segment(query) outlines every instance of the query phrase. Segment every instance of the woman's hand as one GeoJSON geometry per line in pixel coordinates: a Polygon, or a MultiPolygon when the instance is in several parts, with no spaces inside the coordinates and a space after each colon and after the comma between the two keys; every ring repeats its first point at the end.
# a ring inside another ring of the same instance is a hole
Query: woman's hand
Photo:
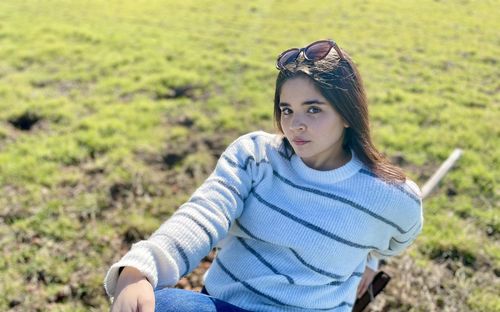
{"type": "Polygon", "coordinates": [[[359,298],[365,293],[368,288],[368,287],[373,280],[374,276],[376,275],[376,271],[373,270],[368,267],[367,266],[363,275],[357,290],[357,298],[359,298]]]}
{"type": "Polygon", "coordinates": [[[154,312],[155,306],[154,290],[151,284],[140,271],[132,267],[125,267],[118,278],[113,304],[111,308],[111,312],[154,312]]]}

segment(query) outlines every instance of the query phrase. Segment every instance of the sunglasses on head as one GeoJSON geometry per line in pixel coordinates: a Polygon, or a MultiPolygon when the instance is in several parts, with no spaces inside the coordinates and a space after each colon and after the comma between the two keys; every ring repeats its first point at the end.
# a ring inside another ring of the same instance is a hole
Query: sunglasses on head
{"type": "Polygon", "coordinates": [[[333,40],[328,39],[316,41],[303,48],[295,48],[289,49],[281,53],[278,57],[276,63],[276,67],[280,70],[284,69],[286,65],[295,61],[299,56],[303,52],[304,59],[311,61],[318,61],[326,57],[332,48],[334,48],[340,58],[340,59],[344,59],[343,55],[336,43],[333,40]]]}

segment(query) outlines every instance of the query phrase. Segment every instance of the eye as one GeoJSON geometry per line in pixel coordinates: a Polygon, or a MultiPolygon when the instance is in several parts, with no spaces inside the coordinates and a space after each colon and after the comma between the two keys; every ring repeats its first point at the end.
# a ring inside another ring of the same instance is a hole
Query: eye
{"type": "Polygon", "coordinates": [[[291,109],[285,107],[285,109],[284,107],[281,111],[282,115],[288,115],[292,113],[291,109]]]}
{"type": "Polygon", "coordinates": [[[312,106],[308,108],[307,112],[310,113],[315,114],[321,112],[321,109],[317,107],[313,106],[312,106]]]}

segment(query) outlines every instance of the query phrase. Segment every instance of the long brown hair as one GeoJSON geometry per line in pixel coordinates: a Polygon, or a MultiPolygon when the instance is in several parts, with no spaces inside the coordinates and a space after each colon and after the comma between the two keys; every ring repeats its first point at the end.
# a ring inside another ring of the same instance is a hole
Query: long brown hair
{"type": "Polygon", "coordinates": [[[281,110],[279,106],[280,100],[281,88],[286,81],[297,77],[306,77],[311,80],[316,88],[342,117],[349,127],[345,129],[343,147],[346,151],[353,150],[356,155],[375,175],[388,182],[396,183],[405,181],[406,177],[402,170],[388,161],[375,147],[371,138],[366,94],[361,77],[357,68],[348,53],[343,50],[341,59],[333,48],[324,59],[314,62],[301,57],[281,70],[277,76],[274,103],[274,116],[276,125],[283,136],[286,151],[291,156],[294,152],[290,142],[285,138],[281,123],[281,110]]]}

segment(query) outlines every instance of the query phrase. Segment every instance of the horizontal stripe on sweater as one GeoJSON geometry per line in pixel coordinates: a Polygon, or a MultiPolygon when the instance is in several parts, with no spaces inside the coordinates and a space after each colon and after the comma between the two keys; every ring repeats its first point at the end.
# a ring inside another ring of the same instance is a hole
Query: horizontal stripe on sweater
{"type": "MultiPolygon", "coordinates": [[[[418,204],[420,204],[420,198],[404,189],[404,188],[398,185],[391,185],[409,197],[418,204]]],[[[380,179],[377,175],[368,170],[364,169],[361,169],[359,172],[361,173],[375,178],[380,179]]]]}
{"type": "Polygon", "coordinates": [[[185,270],[183,274],[180,275],[183,276],[187,275],[190,271],[190,265],[188,257],[185,251],[179,242],[173,237],[172,236],[165,233],[156,233],[151,236],[151,238],[159,236],[165,236],[167,239],[172,241],[178,253],[180,254],[185,266],[185,270]]]}
{"type": "Polygon", "coordinates": [[[265,200],[258,194],[253,189],[250,193],[259,201],[265,205],[269,208],[294,221],[318,233],[336,241],[354,248],[365,249],[377,249],[377,246],[364,245],[353,242],[345,239],[324,229],[320,228],[320,227],[302,219],[277,206],[272,204],[265,200]]]}
{"type": "MultiPolygon", "coordinates": [[[[382,216],[371,211],[367,208],[346,198],[330,193],[315,189],[314,188],[301,186],[292,182],[277,172],[278,171],[273,170],[273,175],[286,184],[294,188],[298,189],[344,203],[387,224],[393,227],[397,230],[402,234],[410,232],[403,229],[395,223],[382,216]]],[[[224,155],[224,158],[231,166],[246,170],[250,161],[251,160],[255,161],[254,156],[248,156],[245,161],[245,165],[240,165],[236,162],[230,159],[224,155]]],[[[358,172],[362,172],[371,175],[371,172],[362,169],[358,172]]],[[[256,165],[263,163],[269,164],[269,162],[265,160],[256,163],[256,165]]],[[[405,194],[410,195],[407,191],[405,194]]],[[[411,198],[415,200],[412,196],[411,198]]]]}
{"type": "MultiPolygon", "coordinates": [[[[234,281],[242,284],[246,288],[256,294],[264,298],[265,298],[274,303],[283,306],[297,308],[303,308],[303,307],[287,304],[259,290],[247,282],[240,279],[225,266],[217,256],[214,262],[234,281]]],[[[354,305],[346,302],[342,302],[334,307],[329,308],[315,309],[316,310],[325,311],[332,310],[346,305],[351,307],[354,305]]]]}
{"type": "MultiPolygon", "coordinates": [[[[342,279],[346,276],[341,275],[325,271],[325,270],[316,267],[310,264],[301,257],[298,252],[297,252],[291,248],[288,248],[297,259],[301,263],[306,267],[315,272],[322,275],[335,279],[335,280],[342,279]]],[[[262,242],[267,243],[267,242],[259,238],[251,232],[245,227],[243,226],[239,220],[236,220],[235,223],[242,231],[250,237],[258,241],[262,242]]],[[[350,276],[362,276],[363,272],[352,272],[354,273],[350,276]]]]}
{"type": "Polygon", "coordinates": [[[206,226],[204,225],[193,216],[190,214],[180,211],[175,214],[176,218],[178,216],[184,217],[190,220],[196,224],[207,236],[209,240],[210,248],[208,249],[212,249],[214,245],[212,236],[206,226]]]}
{"type": "MultiPolygon", "coordinates": [[[[203,207],[207,204],[207,202],[205,198],[197,195],[194,195],[194,196],[190,198],[188,202],[191,203],[193,203],[199,205],[203,207]]],[[[225,228],[229,229],[231,227],[232,223],[231,218],[227,213],[225,210],[219,209],[221,210],[217,210],[223,213],[222,214],[227,222],[227,227],[225,228]]],[[[185,208],[184,204],[178,211],[182,211],[184,208],[185,210],[185,208]]]]}
{"type": "Polygon", "coordinates": [[[294,280],[290,276],[280,273],[272,264],[265,260],[263,256],[259,254],[256,250],[251,247],[250,247],[248,243],[246,243],[244,239],[240,237],[237,237],[238,241],[244,246],[244,248],[254,255],[258,260],[271,270],[275,274],[284,276],[288,281],[291,284],[295,284],[294,280]]]}
{"type": "MultiPolygon", "coordinates": [[[[402,187],[398,185],[391,185],[402,192],[413,200],[418,204],[420,204],[420,198],[417,196],[409,192],[402,187]]],[[[381,180],[382,181],[379,176],[372,172],[366,169],[360,169],[359,172],[381,180]]],[[[289,161],[290,161],[290,156],[286,155],[282,150],[278,150],[278,154],[285,159],[289,161]]],[[[281,146],[284,147],[283,143],[281,146]]]]}

